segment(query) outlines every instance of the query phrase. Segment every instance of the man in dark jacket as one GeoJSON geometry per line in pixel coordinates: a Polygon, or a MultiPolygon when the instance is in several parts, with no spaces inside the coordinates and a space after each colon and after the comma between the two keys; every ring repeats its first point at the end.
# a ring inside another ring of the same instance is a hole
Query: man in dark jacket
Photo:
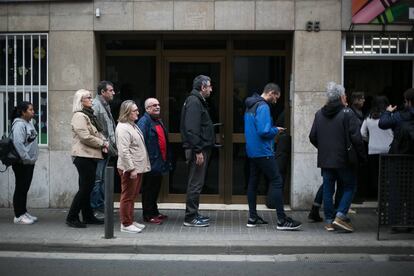
{"type": "Polygon", "coordinates": [[[379,122],[379,127],[382,129],[392,129],[394,133],[394,139],[391,145],[389,153],[396,154],[411,153],[411,151],[414,147],[412,144],[413,142],[409,127],[410,123],[414,121],[414,88],[410,88],[404,92],[404,110],[395,112],[397,106],[388,106],[385,112],[382,113],[379,122]],[[405,125],[406,129],[402,132],[402,125],[405,125]]]}
{"type": "Polygon", "coordinates": [[[274,201],[276,208],[278,222],[277,223],[277,230],[294,230],[300,228],[301,223],[286,216],[283,207],[283,181],[276,161],[274,147],[274,139],[279,131],[284,131],[284,128],[275,126],[270,112],[269,104],[275,104],[280,96],[280,90],[279,86],[273,83],[269,83],[265,86],[261,95],[256,94],[246,99],[246,109],[244,117],[245,125],[246,153],[249,159],[250,169],[250,174],[247,194],[249,209],[249,218],[246,227],[254,227],[261,224],[268,224],[257,214],[256,205],[256,198],[259,174],[263,173],[269,182],[271,191],[269,195],[274,201]]]}
{"type": "Polygon", "coordinates": [[[144,179],[142,189],[142,208],[144,221],[155,224],[161,224],[164,220],[168,218],[167,215],[161,214],[158,209],[157,200],[160,191],[162,180],[162,176],[170,171],[171,165],[169,156],[168,139],[168,133],[160,117],[160,105],[158,100],[154,98],[148,98],[144,103],[146,112],[140,119],[137,124],[143,134],[151,165],[151,171],[144,174],[144,179]]]}
{"type": "Polygon", "coordinates": [[[335,226],[347,231],[352,232],[353,228],[347,216],[352,200],[357,183],[356,172],[348,162],[347,151],[347,134],[360,159],[366,159],[363,141],[360,132],[358,120],[352,111],[346,107],[346,102],[345,89],[340,85],[330,82],[327,91],[328,103],[315,114],[315,117],[309,137],[311,143],[318,149],[317,166],[322,169],[323,185],[323,193],[324,211],[326,223],[325,229],[329,231],[333,231],[335,226]],[[333,204],[333,197],[336,181],[341,181],[343,192],[338,207],[335,215],[333,204]],[[345,132],[348,128],[348,133],[345,132]]]}
{"type": "Polygon", "coordinates": [[[180,127],[183,144],[186,159],[189,169],[184,226],[197,227],[204,227],[209,226],[209,217],[200,215],[198,211],[199,207],[199,200],[200,194],[204,185],[206,171],[212,148],[215,142],[215,136],[213,124],[209,114],[208,105],[206,101],[212,91],[211,80],[208,76],[200,75],[193,80],[193,89],[185,101],[182,109],[180,127]]]}

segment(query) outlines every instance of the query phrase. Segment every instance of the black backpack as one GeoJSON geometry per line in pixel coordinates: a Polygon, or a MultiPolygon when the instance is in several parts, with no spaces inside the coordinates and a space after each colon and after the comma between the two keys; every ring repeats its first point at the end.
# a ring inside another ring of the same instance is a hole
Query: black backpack
{"type": "Polygon", "coordinates": [[[394,133],[394,138],[391,144],[389,153],[392,154],[414,154],[414,120],[411,120],[407,121],[402,121],[398,132],[394,133]]]}
{"type": "Polygon", "coordinates": [[[9,166],[10,166],[21,161],[21,159],[19,155],[14,146],[13,142],[11,138],[11,133],[9,138],[4,135],[0,141],[0,160],[3,164],[5,166],[4,170],[0,170],[0,172],[5,172],[9,166]]]}

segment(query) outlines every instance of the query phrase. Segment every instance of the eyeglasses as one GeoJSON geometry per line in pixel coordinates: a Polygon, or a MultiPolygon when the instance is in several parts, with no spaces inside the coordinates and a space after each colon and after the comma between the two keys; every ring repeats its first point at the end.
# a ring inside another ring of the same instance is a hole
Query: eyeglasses
{"type": "Polygon", "coordinates": [[[87,99],[91,100],[93,98],[90,96],[86,96],[88,97],[83,97],[83,99],[87,99]]]}

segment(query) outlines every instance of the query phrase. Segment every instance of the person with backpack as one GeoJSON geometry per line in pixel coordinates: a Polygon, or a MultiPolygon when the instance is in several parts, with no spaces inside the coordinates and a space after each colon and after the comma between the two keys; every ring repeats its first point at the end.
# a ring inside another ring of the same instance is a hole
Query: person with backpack
{"type": "Polygon", "coordinates": [[[27,212],[27,195],[32,181],[35,164],[38,158],[38,145],[37,140],[38,134],[34,126],[31,121],[34,117],[35,114],[32,102],[22,101],[14,108],[12,116],[12,122],[11,137],[15,148],[21,160],[11,165],[15,175],[15,189],[13,197],[13,203],[15,216],[13,220],[15,224],[29,225],[32,224],[39,219],[27,212]]]}
{"type": "Polygon", "coordinates": [[[390,105],[386,108],[386,110],[381,116],[378,124],[381,129],[392,129],[394,133],[394,138],[391,144],[389,152],[391,154],[414,154],[414,88],[410,88],[404,92],[404,109],[400,111],[395,111],[397,107],[390,105]]]}

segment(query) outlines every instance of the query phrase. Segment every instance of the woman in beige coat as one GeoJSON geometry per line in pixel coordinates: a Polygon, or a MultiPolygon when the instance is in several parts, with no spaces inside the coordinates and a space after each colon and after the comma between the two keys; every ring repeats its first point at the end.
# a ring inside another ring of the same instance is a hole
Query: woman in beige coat
{"type": "Polygon", "coordinates": [[[66,224],[71,227],[78,228],[85,228],[87,224],[103,224],[103,221],[95,218],[90,205],[90,195],[95,181],[96,161],[103,158],[103,152],[107,152],[109,144],[104,138],[101,133],[102,129],[101,125],[93,114],[92,103],[92,95],[88,90],[80,89],[75,94],[73,102],[73,115],[71,123],[73,137],[72,144],[72,154],[73,162],[79,174],[79,189],[73,200],[66,219],[66,224]],[[82,212],[83,222],[79,221],[79,213],[82,212]]]}
{"type": "Polygon", "coordinates": [[[145,226],[134,221],[134,201],[137,197],[141,186],[143,173],[150,171],[150,163],[145,144],[144,137],[140,129],[136,126],[135,122],[138,118],[138,109],[134,101],[128,100],[121,104],[118,122],[115,133],[118,152],[118,160],[117,164],[118,172],[121,178],[120,218],[121,223],[120,232],[135,233],[140,233],[145,226]]]}

